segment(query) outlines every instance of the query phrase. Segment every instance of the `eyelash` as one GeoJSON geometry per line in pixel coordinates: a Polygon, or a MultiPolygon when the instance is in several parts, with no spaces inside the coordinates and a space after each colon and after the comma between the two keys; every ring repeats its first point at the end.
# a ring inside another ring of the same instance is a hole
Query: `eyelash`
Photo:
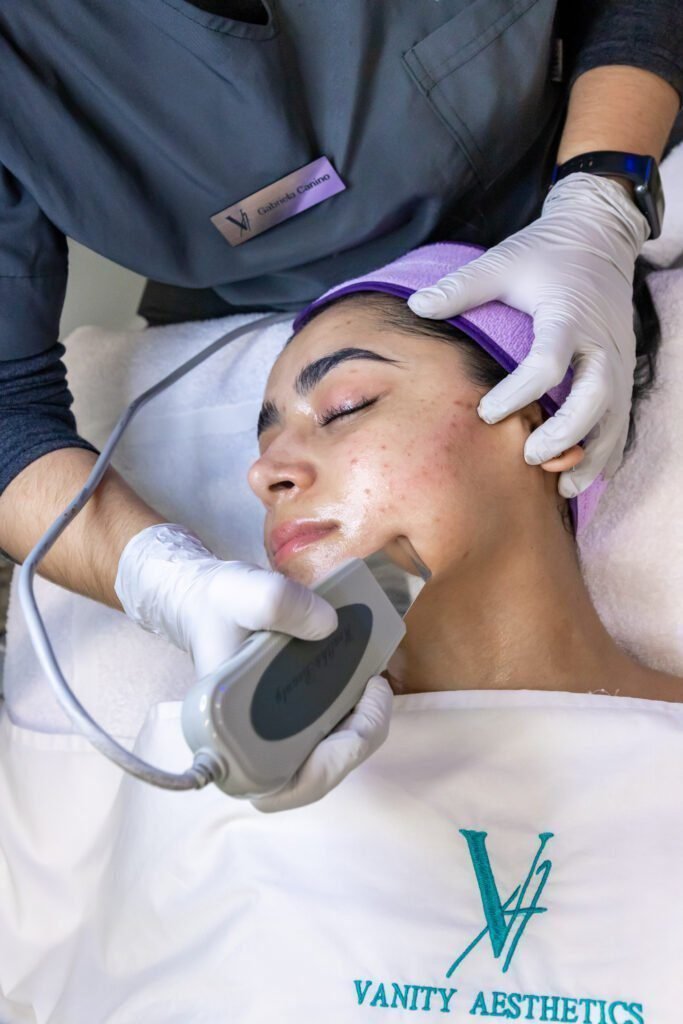
{"type": "Polygon", "coordinates": [[[373,405],[378,399],[376,397],[369,399],[363,398],[357,405],[351,406],[346,406],[342,405],[327,410],[323,415],[320,422],[321,426],[325,426],[334,420],[344,417],[373,405]]]}

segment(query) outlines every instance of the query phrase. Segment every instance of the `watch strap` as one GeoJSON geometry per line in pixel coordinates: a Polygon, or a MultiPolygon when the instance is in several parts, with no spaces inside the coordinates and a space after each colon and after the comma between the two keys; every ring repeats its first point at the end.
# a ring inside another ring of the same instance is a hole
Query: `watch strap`
{"type": "Polygon", "coordinates": [[[637,183],[644,183],[652,176],[652,165],[656,165],[655,158],[647,155],[633,154],[616,151],[592,151],[574,157],[560,165],[556,165],[553,172],[552,184],[571,173],[582,171],[607,176],[615,175],[625,177],[637,183]]]}
{"type": "Polygon", "coordinates": [[[558,181],[572,173],[579,172],[591,173],[599,176],[622,177],[635,183],[633,199],[636,205],[646,218],[650,227],[650,238],[656,238],[661,232],[661,223],[664,211],[664,199],[656,160],[653,156],[613,151],[591,151],[574,157],[560,165],[556,165],[553,171],[550,188],[558,181]]]}

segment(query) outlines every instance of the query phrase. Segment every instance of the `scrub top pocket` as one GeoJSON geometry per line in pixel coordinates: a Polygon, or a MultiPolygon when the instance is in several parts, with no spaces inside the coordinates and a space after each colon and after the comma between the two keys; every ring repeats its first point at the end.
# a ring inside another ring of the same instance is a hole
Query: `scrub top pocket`
{"type": "Polygon", "coordinates": [[[261,0],[268,14],[268,20],[266,24],[261,24],[241,21],[237,19],[204,10],[189,0],[162,0],[163,3],[173,8],[181,15],[204,26],[209,30],[246,39],[262,40],[272,38],[279,30],[275,8],[270,0],[261,0]]]}
{"type": "Polygon", "coordinates": [[[517,161],[543,130],[561,94],[561,85],[550,80],[551,57],[556,0],[473,0],[465,9],[417,43],[403,55],[403,62],[417,85],[451,133],[458,139],[481,185],[487,187],[517,161]]]}

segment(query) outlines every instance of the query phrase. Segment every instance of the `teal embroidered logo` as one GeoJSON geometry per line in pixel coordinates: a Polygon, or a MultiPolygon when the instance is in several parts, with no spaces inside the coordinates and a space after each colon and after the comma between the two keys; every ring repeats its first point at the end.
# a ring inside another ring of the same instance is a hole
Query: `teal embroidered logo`
{"type": "MultiPolygon", "coordinates": [[[[580,1021],[584,1024],[647,1024],[643,1003],[629,1000],[525,991],[505,991],[480,989],[466,1000],[465,992],[453,987],[442,987],[442,966],[438,963],[423,980],[362,977],[353,979],[355,1006],[379,1010],[383,1020],[387,1010],[405,1010],[436,1014],[452,1014],[457,1021],[499,1018],[544,1022],[580,1021]]],[[[526,876],[503,903],[486,847],[487,832],[467,829],[459,829],[467,844],[482,904],[485,926],[446,972],[447,979],[488,933],[494,957],[499,960],[505,954],[502,970],[507,971],[523,934],[532,919],[548,910],[539,903],[553,864],[543,853],[554,832],[538,833],[539,845],[526,876]]],[[[476,900],[476,890],[472,885],[471,893],[476,900]]]]}
{"type": "Polygon", "coordinates": [[[502,902],[495,879],[485,842],[488,832],[460,829],[467,843],[481,897],[486,925],[448,969],[445,977],[449,977],[488,932],[495,959],[499,959],[505,950],[506,944],[510,941],[502,971],[507,971],[521,937],[528,924],[535,915],[546,912],[547,908],[538,906],[538,901],[548,879],[552,865],[548,858],[539,864],[542,853],[553,832],[539,833],[540,844],[524,881],[516,887],[506,901],[502,902]]]}

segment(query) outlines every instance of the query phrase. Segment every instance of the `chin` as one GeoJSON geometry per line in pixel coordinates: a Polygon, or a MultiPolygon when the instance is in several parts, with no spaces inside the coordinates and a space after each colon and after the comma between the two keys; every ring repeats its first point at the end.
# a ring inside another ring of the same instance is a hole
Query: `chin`
{"type": "Polygon", "coordinates": [[[333,563],[328,566],[313,565],[305,559],[300,557],[293,557],[278,569],[281,574],[294,581],[312,587],[330,571],[338,562],[333,563]]]}
{"type": "Polygon", "coordinates": [[[289,556],[276,570],[291,579],[310,587],[314,585],[341,563],[351,557],[363,557],[370,552],[365,550],[360,553],[356,550],[356,546],[343,541],[339,538],[332,539],[325,538],[289,556]]]}
{"type": "Polygon", "coordinates": [[[316,573],[311,567],[304,564],[305,565],[291,565],[283,566],[279,571],[289,579],[309,587],[314,587],[317,582],[326,574],[322,572],[316,573]]]}

